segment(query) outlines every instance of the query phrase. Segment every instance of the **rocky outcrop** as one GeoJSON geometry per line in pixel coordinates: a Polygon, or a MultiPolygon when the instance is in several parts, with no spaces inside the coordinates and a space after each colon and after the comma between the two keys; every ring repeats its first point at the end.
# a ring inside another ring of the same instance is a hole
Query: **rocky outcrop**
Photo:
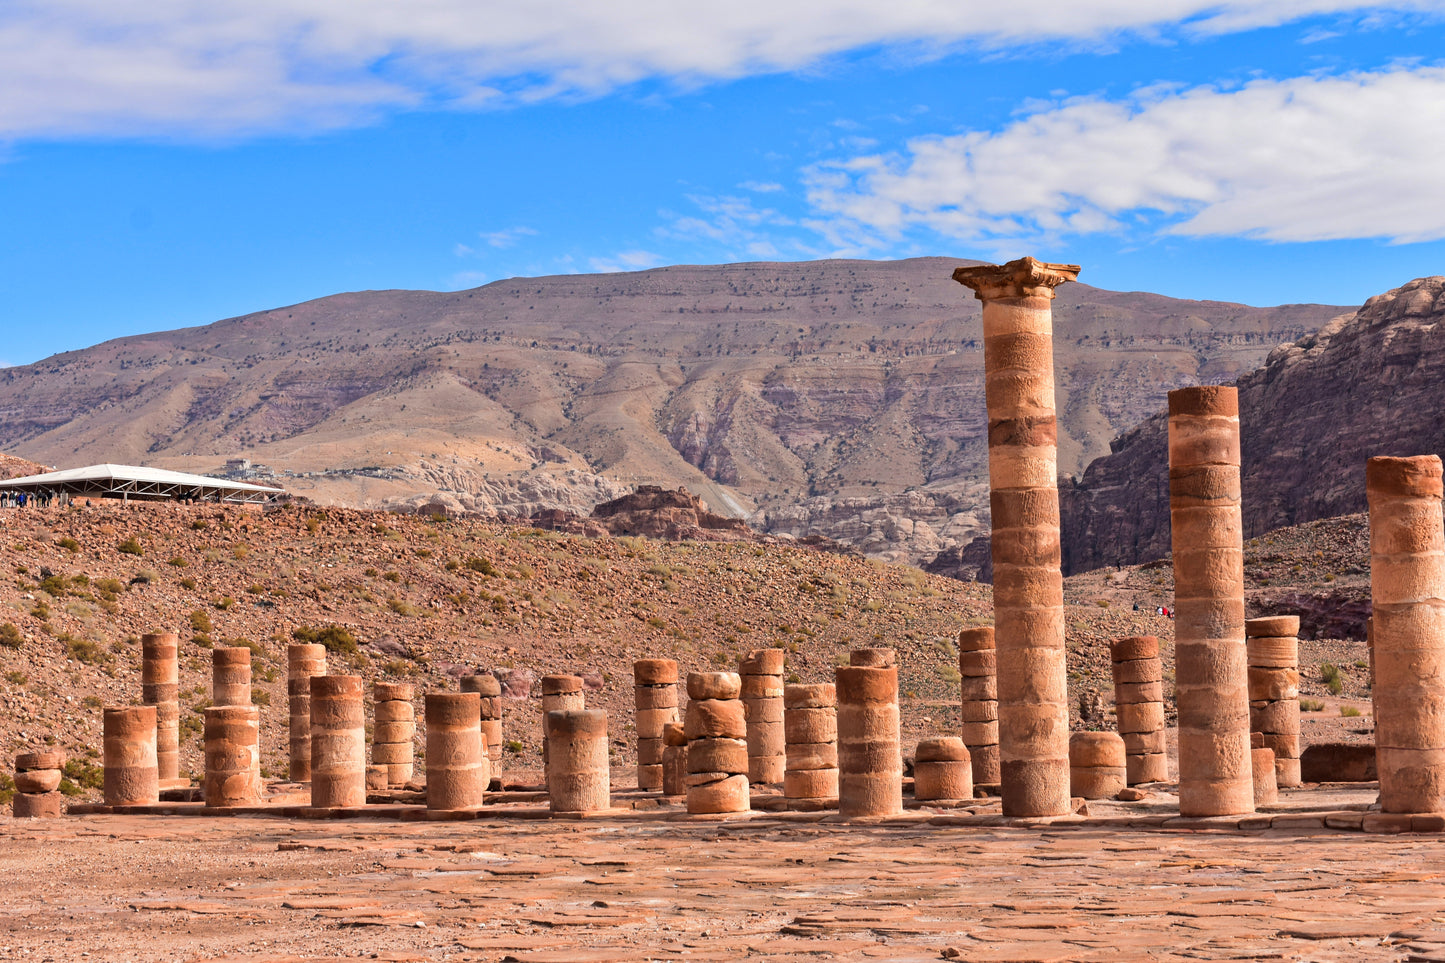
{"type": "Polygon", "coordinates": [[[596,504],[623,496],[626,487],[599,475],[570,470],[562,473],[539,471],[491,478],[479,472],[453,472],[443,479],[438,479],[434,472],[426,476],[429,482],[444,481],[449,487],[444,490],[394,497],[383,503],[382,508],[391,511],[448,516],[472,514],[494,517],[526,519],[557,511],[573,515],[586,515],[596,504]]]}
{"type": "Polygon", "coordinates": [[[562,511],[548,511],[534,516],[530,523],[536,527],[585,535],[642,536],[674,541],[686,539],[717,541],[763,540],[761,536],[740,520],[726,517],[711,512],[702,500],[683,489],[671,490],[645,485],[633,492],[596,506],[589,517],[581,518],[562,511]]]}
{"type": "Polygon", "coordinates": [[[837,498],[815,497],[793,506],[758,511],[748,521],[764,532],[801,539],[814,534],[851,546],[869,557],[917,564],[966,545],[987,528],[987,485],[981,481],[958,490],[936,491],[910,491],[893,494],[837,498]]]}
{"type": "MultiPolygon", "coordinates": [[[[1445,454],[1445,276],[1419,279],[1368,301],[1355,315],[1338,317],[1314,334],[1271,351],[1262,367],[1238,379],[1243,465],[1243,512],[1246,537],[1312,520],[1365,510],[1364,466],[1371,455],[1445,454]]],[[[1110,454],[1091,462],[1082,477],[1061,487],[1065,572],[1077,572],[1112,564],[1132,564],[1163,557],[1170,549],[1166,420],[1159,414],[1114,441],[1110,454]]]]}

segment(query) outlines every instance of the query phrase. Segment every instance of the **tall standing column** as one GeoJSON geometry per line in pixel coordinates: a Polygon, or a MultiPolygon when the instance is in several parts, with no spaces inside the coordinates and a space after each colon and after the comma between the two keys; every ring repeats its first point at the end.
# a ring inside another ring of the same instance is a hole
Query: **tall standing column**
{"type": "Polygon", "coordinates": [[[172,633],[159,632],[143,635],[142,640],[142,703],[156,707],[156,746],[158,777],[160,784],[178,781],[179,770],[178,637],[172,633]]]}
{"type": "Polygon", "coordinates": [[[579,676],[566,674],[545,675],[541,680],[543,727],[543,751],[544,779],[550,764],[550,751],[546,737],[546,718],[548,713],[554,711],[580,711],[586,708],[584,680],[579,676]]]}
{"type": "Polygon", "coordinates": [[[311,737],[310,733],[311,701],[310,679],[315,676],[324,676],[327,672],[325,647],[319,644],[293,644],[288,646],[289,755],[289,778],[295,782],[309,782],[311,778],[311,737]]]}
{"type": "Polygon", "coordinates": [[[1378,457],[1368,460],[1366,477],[1371,531],[1371,579],[1375,676],[1374,703],[1381,808],[1389,813],[1445,812],[1445,536],[1442,532],[1442,462],[1436,455],[1407,458],[1378,457]]]}
{"type": "Polygon", "coordinates": [[[1162,666],[1157,637],[1142,636],[1115,639],[1110,644],[1117,727],[1126,747],[1127,785],[1168,781],[1162,666]]]}
{"type": "Polygon", "coordinates": [[[1057,478],[1057,434],[1053,364],[1051,303],[1056,285],[1077,279],[1079,266],[1043,263],[1028,257],[1005,264],[958,268],[953,279],[975,291],[982,304],[990,483],[1001,794],[1005,816],[1063,816],[1070,812],[1069,721],[1057,478]]]}
{"type": "Polygon", "coordinates": [[[1238,394],[1234,387],[1201,386],[1168,392],[1168,437],[1171,529],[1175,579],[1176,693],[1179,733],[1179,800],[1181,814],[1189,816],[1233,815],[1254,812],[1245,631],[1238,394]]]}

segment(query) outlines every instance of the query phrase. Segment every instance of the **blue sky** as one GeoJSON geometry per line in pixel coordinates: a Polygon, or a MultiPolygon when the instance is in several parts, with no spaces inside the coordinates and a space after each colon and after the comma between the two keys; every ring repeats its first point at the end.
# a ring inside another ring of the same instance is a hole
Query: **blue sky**
{"type": "Polygon", "coordinates": [[[364,0],[11,0],[0,7],[0,363],[25,363],[122,334],[187,326],[347,290],[393,288],[458,289],[510,277],[742,260],[943,255],[1000,260],[1026,254],[1083,264],[1082,280],[1105,287],[1266,304],[1306,301],[1352,304],[1420,275],[1445,273],[1445,3],[1440,0],[1037,0],[1029,6],[979,0],[739,0],[704,11],[670,0],[488,2],[364,0]]]}

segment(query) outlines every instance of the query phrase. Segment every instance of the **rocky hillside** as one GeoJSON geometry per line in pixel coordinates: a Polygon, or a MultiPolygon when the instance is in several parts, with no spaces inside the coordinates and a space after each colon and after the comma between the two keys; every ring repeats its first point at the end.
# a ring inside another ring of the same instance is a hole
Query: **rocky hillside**
{"type": "MultiPolygon", "coordinates": [[[[189,329],[125,338],[0,372],[0,449],[66,467],[108,461],[208,472],[239,456],[270,467],[288,489],[325,503],[365,506],[426,504],[434,495],[471,512],[519,515],[557,508],[578,515],[641,484],[689,488],[719,514],[747,518],[767,532],[827,535],[881,558],[921,561],[969,540],[987,524],[979,303],[950,278],[956,259],[923,258],[896,262],[834,261],[663,268],[639,273],[510,280],[456,293],[384,291],[340,295],[189,329]]],[[[1075,472],[1107,449],[1108,440],[1157,409],[1173,386],[1227,380],[1258,365],[1273,347],[1317,329],[1343,309],[1311,304],[1264,309],[1067,284],[1055,309],[1062,469],[1075,472]]]]}
{"type": "Polygon", "coordinates": [[[4,453],[0,453],[0,480],[15,478],[41,473],[48,471],[48,467],[25,459],[15,457],[4,453]]]}
{"type": "MultiPolygon", "coordinates": [[[[1270,352],[1264,366],[1239,378],[1243,473],[1243,511],[1246,537],[1307,521],[1363,511],[1367,507],[1363,473],[1369,456],[1445,453],[1445,276],[1419,279],[1368,301],[1354,316],[1337,319],[1315,333],[1270,352]]],[[[1065,570],[1075,572],[1111,564],[1140,562],[1163,557],[1170,549],[1167,468],[1167,419],[1159,413],[1112,442],[1112,453],[1091,463],[1081,478],[1061,490],[1065,570]]]]}

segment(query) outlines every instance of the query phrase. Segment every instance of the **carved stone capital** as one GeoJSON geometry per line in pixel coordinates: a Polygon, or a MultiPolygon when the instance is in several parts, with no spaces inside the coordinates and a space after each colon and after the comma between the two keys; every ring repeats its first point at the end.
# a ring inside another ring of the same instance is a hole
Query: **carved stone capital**
{"type": "Polygon", "coordinates": [[[1081,269],[1078,265],[1045,263],[1028,256],[1000,265],[986,265],[956,268],[952,276],[954,280],[974,290],[977,298],[984,301],[1006,298],[1040,297],[1050,299],[1055,297],[1055,286],[1076,279],[1081,269]]]}

